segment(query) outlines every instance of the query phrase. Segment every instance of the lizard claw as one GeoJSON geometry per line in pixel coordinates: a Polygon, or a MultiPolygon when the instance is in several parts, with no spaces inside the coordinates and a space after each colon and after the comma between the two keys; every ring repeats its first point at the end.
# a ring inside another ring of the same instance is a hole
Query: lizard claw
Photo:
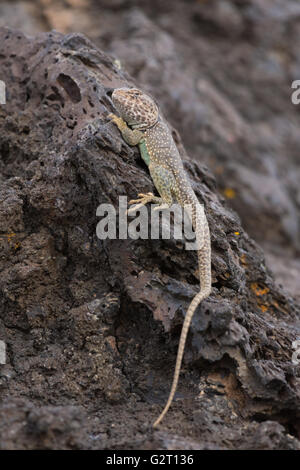
{"type": "Polygon", "coordinates": [[[139,198],[138,199],[134,199],[129,201],[129,204],[132,204],[141,203],[143,200],[144,204],[145,204],[153,199],[154,195],[152,193],[142,194],[144,193],[140,193],[138,194],[139,198]],[[144,202],[145,201],[147,202],[144,202]]]}
{"type": "Polygon", "coordinates": [[[106,117],[115,124],[117,125],[117,126],[120,130],[127,126],[124,120],[120,117],[119,117],[113,113],[111,113],[106,117]]]}
{"type": "Polygon", "coordinates": [[[139,198],[137,199],[131,200],[130,199],[129,204],[136,204],[135,206],[131,208],[126,211],[126,214],[130,214],[146,204],[155,200],[155,195],[154,197],[153,193],[150,192],[146,194],[140,193],[138,194],[139,198]]]}
{"type": "Polygon", "coordinates": [[[143,193],[139,193],[138,196],[142,198],[147,197],[153,197],[151,198],[156,197],[152,194],[154,193],[149,192],[145,194],[143,193]]]}

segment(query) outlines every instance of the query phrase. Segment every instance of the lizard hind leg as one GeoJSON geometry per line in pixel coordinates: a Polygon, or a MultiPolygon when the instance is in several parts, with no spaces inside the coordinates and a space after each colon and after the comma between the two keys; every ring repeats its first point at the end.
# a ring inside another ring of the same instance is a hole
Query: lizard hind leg
{"type": "Polygon", "coordinates": [[[131,200],[130,199],[129,204],[133,204],[135,205],[125,212],[129,215],[148,203],[152,202],[157,204],[161,204],[162,200],[161,198],[154,195],[154,194],[150,192],[145,194],[143,193],[139,193],[138,195],[138,199],[131,200]]]}
{"type": "Polygon", "coordinates": [[[153,210],[159,210],[169,208],[173,203],[173,196],[175,184],[175,179],[173,174],[167,169],[159,165],[151,163],[149,166],[149,169],[151,176],[156,188],[160,194],[161,198],[160,202],[157,203],[160,205],[153,210]]]}
{"type": "Polygon", "coordinates": [[[129,201],[129,204],[137,204],[128,210],[126,214],[130,214],[141,207],[148,203],[153,203],[159,205],[153,210],[159,210],[167,208],[171,206],[173,202],[173,198],[172,194],[175,183],[175,179],[173,175],[170,171],[165,168],[161,166],[156,164],[150,163],[149,168],[150,173],[155,186],[159,193],[161,197],[157,197],[152,193],[138,194],[139,198],[134,200],[129,201]]]}

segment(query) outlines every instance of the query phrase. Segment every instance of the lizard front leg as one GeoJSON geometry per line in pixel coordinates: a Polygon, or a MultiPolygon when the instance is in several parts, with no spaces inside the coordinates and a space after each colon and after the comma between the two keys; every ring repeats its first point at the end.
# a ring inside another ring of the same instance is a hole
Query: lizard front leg
{"type": "Polygon", "coordinates": [[[133,146],[137,145],[142,141],[144,137],[143,132],[140,131],[136,129],[134,130],[130,129],[125,121],[120,117],[119,117],[112,113],[111,112],[108,116],[108,118],[115,124],[116,124],[121,133],[123,138],[129,145],[133,146]]]}

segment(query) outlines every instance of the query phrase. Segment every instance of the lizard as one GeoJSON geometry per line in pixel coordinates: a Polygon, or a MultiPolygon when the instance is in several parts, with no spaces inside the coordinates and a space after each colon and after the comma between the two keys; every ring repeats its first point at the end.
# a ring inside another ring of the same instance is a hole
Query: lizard
{"type": "Polygon", "coordinates": [[[211,292],[211,244],[209,227],[203,206],[199,203],[186,173],[178,150],[167,123],[160,112],[158,107],[152,98],[137,88],[115,88],[112,94],[112,101],[119,115],[110,112],[108,117],[118,128],[124,140],[131,146],[139,146],[141,156],[148,167],[151,177],[160,197],[156,196],[152,193],[139,193],[137,199],[128,202],[135,205],[128,210],[129,213],[148,203],[158,204],[157,208],[163,209],[171,206],[175,199],[187,212],[191,220],[196,236],[200,284],[200,290],[193,298],[188,308],[183,324],[180,337],[172,385],[167,402],[163,410],[152,426],[157,427],[167,412],[173,400],[177,388],[185,346],[187,335],[193,315],[201,301],[209,296],[211,292]]]}

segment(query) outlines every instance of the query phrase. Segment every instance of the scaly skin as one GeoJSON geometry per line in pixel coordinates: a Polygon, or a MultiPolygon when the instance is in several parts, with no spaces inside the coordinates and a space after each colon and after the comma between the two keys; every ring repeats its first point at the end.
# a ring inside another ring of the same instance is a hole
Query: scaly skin
{"type": "Polygon", "coordinates": [[[200,290],[193,299],[187,311],[183,325],[179,344],[173,380],[169,397],[164,409],[153,425],[155,428],[167,413],[176,392],[186,340],[190,324],[194,313],[200,302],[211,294],[211,249],[209,228],[203,207],[199,203],[186,174],[177,148],[167,124],[160,115],[157,106],[151,98],[138,89],[120,88],[113,91],[112,98],[113,102],[121,117],[111,114],[109,116],[119,129],[125,141],[131,145],[139,145],[141,155],[148,166],[154,184],[161,197],[156,197],[151,193],[139,194],[139,199],[130,201],[130,204],[138,204],[132,208],[127,213],[150,202],[158,203],[160,208],[170,207],[175,199],[188,213],[191,218],[197,241],[200,284],[200,290]]]}

